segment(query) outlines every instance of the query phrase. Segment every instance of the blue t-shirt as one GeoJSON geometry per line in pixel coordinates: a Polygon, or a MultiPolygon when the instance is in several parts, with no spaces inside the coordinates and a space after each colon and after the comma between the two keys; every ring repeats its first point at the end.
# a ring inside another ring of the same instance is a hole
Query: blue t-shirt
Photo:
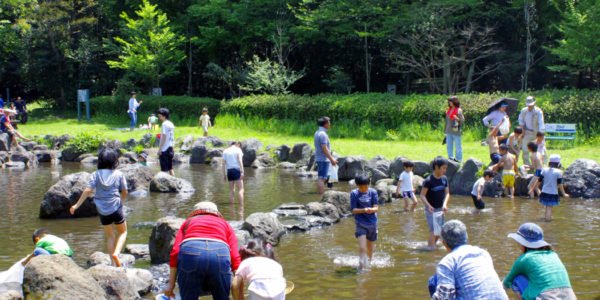
{"type": "Polygon", "coordinates": [[[4,132],[4,131],[8,129],[9,128],[5,126],[5,122],[6,124],[7,120],[10,124],[9,118],[8,120],[6,116],[2,116],[0,119],[0,131],[4,132]]]}
{"type": "Polygon", "coordinates": [[[331,152],[331,150],[329,138],[327,134],[327,130],[323,127],[319,127],[314,136],[315,156],[315,161],[318,162],[323,162],[328,161],[328,159],[323,152],[321,146],[323,144],[327,145],[327,149],[331,152]]]}
{"type": "Polygon", "coordinates": [[[432,173],[426,179],[423,184],[423,187],[428,189],[426,194],[426,198],[429,204],[433,207],[437,209],[442,207],[445,197],[445,190],[448,186],[448,181],[446,176],[444,175],[439,178],[435,178],[432,173]]]}
{"type": "Polygon", "coordinates": [[[25,109],[27,108],[25,100],[21,100],[20,102],[18,101],[16,101],[13,103],[17,111],[21,112],[25,109]]]}
{"type": "MultiPolygon", "coordinates": [[[[358,209],[371,208],[378,204],[378,196],[377,192],[373,188],[369,188],[367,192],[363,194],[357,189],[353,190],[350,194],[351,210],[358,208],[358,209]]],[[[365,213],[359,214],[354,214],[355,222],[362,224],[367,225],[377,224],[377,217],[376,213],[369,214],[365,213]]]]}
{"type": "Polygon", "coordinates": [[[0,99],[0,108],[4,108],[5,104],[4,100],[1,98],[0,99]]]}
{"type": "Polygon", "coordinates": [[[92,174],[88,184],[89,187],[95,189],[94,202],[97,208],[99,214],[106,216],[116,212],[122,205],[120,195],[120,191],[127,190],[127,183],[124,175],[119,170],[100,169],[92,174]]]}

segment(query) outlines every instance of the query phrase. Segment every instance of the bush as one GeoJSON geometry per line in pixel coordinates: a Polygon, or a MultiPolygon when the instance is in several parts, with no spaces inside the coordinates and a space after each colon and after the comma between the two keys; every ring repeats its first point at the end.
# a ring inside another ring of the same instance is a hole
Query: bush
{"type": "Polygon", "coordinates": [[[69,141],[65,146],[65,148],[71,147],[77,153],[92,153],[96,151],[102,142],[104,142],[104,139],[100,137],[97,132],[82,132],[69,141]]]}

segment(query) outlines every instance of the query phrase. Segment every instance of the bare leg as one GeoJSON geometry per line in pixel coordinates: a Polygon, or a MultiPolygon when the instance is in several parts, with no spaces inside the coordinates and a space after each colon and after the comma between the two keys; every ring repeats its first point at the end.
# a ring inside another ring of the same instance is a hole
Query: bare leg
{"type": "Polygon", "coordinates": [[[549,222],[550,221],[551,221],[552,206],[545,206],[545,221],[549,222]]]}
{"type": "Polygon", "coordinates": [[[357,238],[358,242],[359,250],[359,268],[362,269],[365,267],[367,259],[367,243],[366,236],[362,235],[357,238]]]}
{"type": "Polygon", "coordinates": [[[408,211],[409,203],[408,204],[409,199],[408,198],[404,198],[404,203],[405,203],[404,207],[404,211],[408,211]]]}
{"type": "Polygon", "coordinates": [[[429,232],[428,243],[428,248],[432,250],[436,248],[435,247],[437,241],[439,237],[439,236],[434,235],[434,233],[433,232],[429,232]]]}
{"type": "Polygon", "coordinates": [[[111,225],[107,225],[103,226],[104,232],[105,232],[106,240],[107,251],[109,255],[111,258],[111,263],[112,265],[116,265],[116,263],[113,258],[112,255],[114,253],[115,247],[115,237],[112,223],[111,225]]]}
{"type": "Polygon", "coordinates": [[[229,203],[233,204],[234,202],[235,184],[235,182],[233,181],[229,181],[229,203]]]}
{"type": "Polygon", "coordinates": [[[235,185],[237,189],[238,199],[238,200],[242,206],[244,203],[244,187],[243,180],[240,179],[240,180],[235,181],[235,185]]]}
{"type": "Polygon", "coordinates": [[[204,136],[208,136],[208,132],[206,131],[204,131],[204,136]]]}
{"type": "Polygon", "coordinates": [[[317,183],[318,191],[319,194],[323,194],[325,189],[325,179],[318,179],[317,183]]]}
{"type": "Polygon", "coordinates": [[[413,196],[412,199],[413,204],[412,205],[410,209],[411,211],[415,211],[416,205],[417,207],[418,202],[415,196],[413,196]]]}
{"type": "Polygon", "coordinates": [[[167,172],[172,176],[174,176],[174,170],[172,169],[167,172]]]}
{"type": "Polygon", "coordinates": [[[120,266],[120,261],[119,263],[118,257],[125,243],[127,236],[127,226],[126,222],[123,222],[123,223],[115,225],[117,232],[117,237],[114,248],[114,253],[113,251],[112,256],[118,266],[120,266]]]}
{"type": "Polygon", "coordinates": [[[369,264],[372,261],[373,253],[375,245],[375,242],[367,240],[366,243],[367,249],[367,253],[369,260],[369,264]]]}
{"type": "Polygon", "coordinates": [[[510,187],[508,188],[509,194],[511,199],[514,199],[514,187],[510,187]]]}

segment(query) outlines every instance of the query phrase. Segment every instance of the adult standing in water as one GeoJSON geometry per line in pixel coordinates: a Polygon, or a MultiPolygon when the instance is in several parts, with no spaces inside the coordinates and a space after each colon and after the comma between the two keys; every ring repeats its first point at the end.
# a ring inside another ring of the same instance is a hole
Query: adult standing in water
{"type": "Polygon", "coordinates": [[[237,189],[238,199],[242,206],[244,202],[244,188],[243,181],[244,177],[243,154],[241,147],[241,143],[238,141],[234,141],[223,153],[223,161],[222,165],[223,173],[223,177],[225,181],[229,182],[229,203],[232,204],[234,203],[236,189],[237,189]]]}
{"type": "Polygon", "coordinates": [[[448,98],[448,108],[446,112],[445,119],[445,139],[447,146],[447,150],[448,158],[461,163],[462,161],[462,144],[461,140],[462,132],[462,126],[464,123],[464,117],[463,112],[460,108],[460,102],[457,96],[452,96],[448,98]],[[454,147],[456,148],[456,152],[454,154],[454,147]]]}
{"type": "Polygon", "coordinates": [[[129,115],[131,120],[130,125],[130,131],[133,131],[136,126],[137,118],[137,110],[141,104],[143,102],[141,101],[137,102],[136,96],[136,92],[132,90],[128,106],[129,107],[128,112],[129,115]]]}
{"type": "Polygon", "coordinates": [[[181,226],[177,233],[170,256],[170,273],[169,282],[164,291],[165,296],[174,298],[175,282],[178,282],[181,300],[197,300],[203,291],[211,292],[213,299],[228,300],[231,286],[232,275],[239,267],[241,260],[238,250],[237,238],[233,229],[219,212],[216,204],[209,202],[199,202],[194,207],[188,218],[181,226]]]}
{"type": "Polygon", "coordinates": [[[522,141],[523,164],[531,165],[529,152],[526,145],[530,142],[536,142],[536,134],[539,132],[545,132],[545,128],[543,111],[538,107],[536,105],[536,99],[532,96],[528,96],[526,102],[526,107],[521,110],[518,120],[519,125],[523,128],[524,132],[524,136],[522,141]]]}
{"type": "Polygon", "coordinates": [[[330,166],[334,166],[337,164],[337,160],[332,156],[330,142],[327,132],[330,128],[330,117],[323,116],[318,119],[317,123],[319,127],[314,135],[315,159],[318,169],[318,177],[317,186],[319,194],[323,194],[325,189],[325,183],[328,178],[329,170],[330,166]]]}

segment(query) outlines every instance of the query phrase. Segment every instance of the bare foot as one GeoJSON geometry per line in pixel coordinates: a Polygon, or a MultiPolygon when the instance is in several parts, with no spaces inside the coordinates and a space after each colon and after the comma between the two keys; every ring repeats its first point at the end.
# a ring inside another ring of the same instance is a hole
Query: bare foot
{"type": "Polygon", "coordinates": [[[121,264],[117,256],[118,255],[112,254],[111,253],[111,258],[114,262],[116,266],[117,267],[121,267],[121,264]]]}

